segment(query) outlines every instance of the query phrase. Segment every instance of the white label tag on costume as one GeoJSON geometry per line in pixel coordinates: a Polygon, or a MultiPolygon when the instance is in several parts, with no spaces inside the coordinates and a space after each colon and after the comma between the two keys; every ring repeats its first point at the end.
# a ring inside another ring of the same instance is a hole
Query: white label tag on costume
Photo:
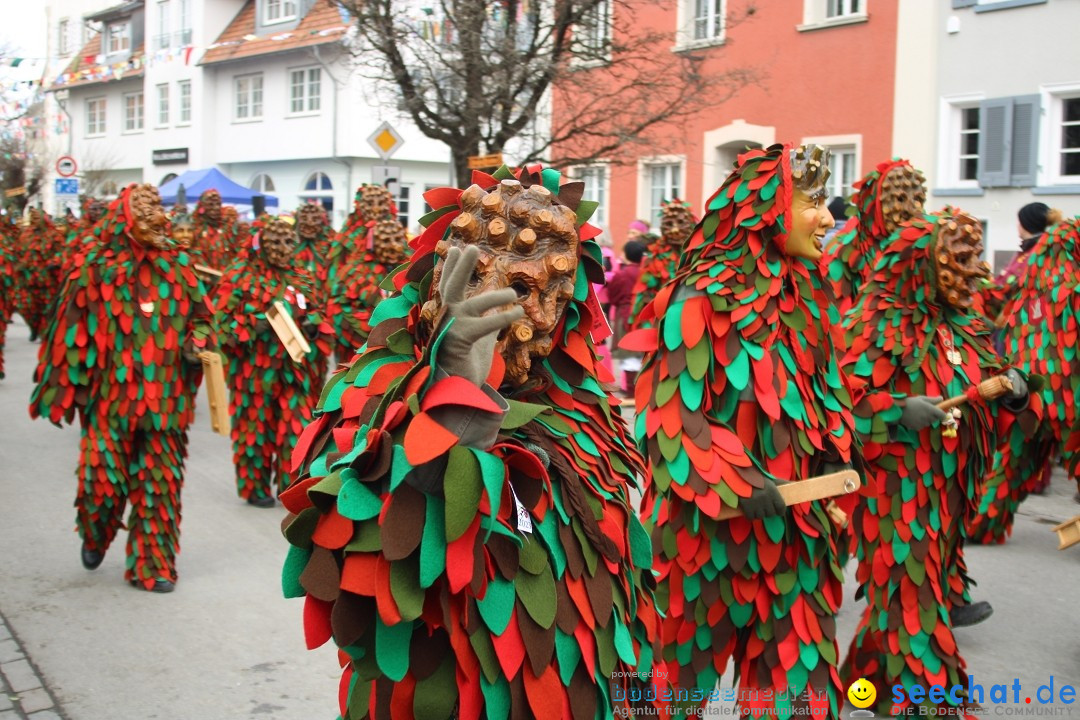
{"type": "Polygon", "coordinates": [[[297,303],[298,307],[302,310],[306,310],[306,299],[302,293],[297,293],[297,303]]]}
{"type": "Polygon", "coordinates": [[[530,513],[521,503],[511,485],[511,490],[517,514],[517,528],[519,532],[532,534],[533,530],[533,525],[530,513]]]}

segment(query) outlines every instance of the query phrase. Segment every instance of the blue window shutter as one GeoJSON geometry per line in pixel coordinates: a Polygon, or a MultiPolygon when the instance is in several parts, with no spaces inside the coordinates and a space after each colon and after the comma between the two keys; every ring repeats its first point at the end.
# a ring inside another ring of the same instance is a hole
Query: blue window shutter
{"type": "Polygon", "coordinates": [[[978,0],[952,0],[952,9],[958,9],[975,6],[978,0]]]}
{"type": "Polygon", "coordinates": [[[1013,97],[1012,117],[1012,143],[1010,163],[1011,185],[1015,187],[1031,187],[1036,186],[1038,158],[1038,134],[1040,122],[1041,99],[1039,95],[1013,97]]]}
{"type": "Polygon", "coordinates": [[[979,161],[978,182],[981,187],[1004,187],[1010,185],[1010,174],[1013,98],[1000,98],[981,101],[980,106],[979,161]]]}

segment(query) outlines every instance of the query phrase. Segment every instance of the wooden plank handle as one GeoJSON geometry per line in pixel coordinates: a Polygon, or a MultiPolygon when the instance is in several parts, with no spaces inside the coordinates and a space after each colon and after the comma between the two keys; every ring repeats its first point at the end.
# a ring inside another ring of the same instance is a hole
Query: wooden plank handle
{"type": "MultiPolygon", "coordinates": [[[[1013,385],[1005,375],[998,375],[983,381],[977,386],[980,397],[988,401],[994,400],[1013,390],[1013,385]]],[[[949,410],[968,402],[967,395],[958,395],[938,403],[937,407],[942,410],[949,410]]]]}
{"type": "Polygon", "coordinates": [[[271,308],[266,312],[266,318],[294,362],[300,363],[311,350],[310,345],[299,329],[291,315],[280,301],[274,301],[271,308]]]}
{"type": "MultiPolygon", "coordinates": [[[[778,486],[778,490],[785,503],[789,506],[853,493],[861,487],[861,480],[857,472],[853,470],[845,470],[838,472],[783,484],[778,486]]],[[[739,508],[725,507],[721,509],[718,519],[723,520],[743,515],[739,508]]]]}
{"type": "Polygon", "coordinates": [[[225,436],[229,436],[231,427],[227,392],[225,383],[224,370],[221,356],[214,352],[205,351],[198,354],[203,366],[209,402],[210,417],[212,430],[216,433],[225,436]]]}
{"type": "Polygon", "coordinates": [[[198,273],[219,278],[223,277],[223,272],[215,269],[208,266],[197,263],[193,265],[193,269],[198,273]]]}

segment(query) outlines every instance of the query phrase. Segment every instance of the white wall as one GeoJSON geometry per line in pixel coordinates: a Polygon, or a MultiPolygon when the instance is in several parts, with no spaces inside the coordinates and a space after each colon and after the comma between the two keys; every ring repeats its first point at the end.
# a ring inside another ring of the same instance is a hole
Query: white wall
{"type": "Polygon", "coordinates": [[[79,168],[80,176],[87,171],[102,170],[116,171],[117,177],[129,182],[143,180],[143,168],[148,159],[147,140],[147,124],[144,117],[144,129],[140,131],[126,132],[124,128],[124,95],[143,89],[142,77],[138,77],[107,83],[100,83],[87,86],[71,88],[69,92],[68,107],[72,120],[72,150],[79,168]],[[87,99],[104,97],[106,101],[106,118],[104,135],[87,137],[87,99]]]}

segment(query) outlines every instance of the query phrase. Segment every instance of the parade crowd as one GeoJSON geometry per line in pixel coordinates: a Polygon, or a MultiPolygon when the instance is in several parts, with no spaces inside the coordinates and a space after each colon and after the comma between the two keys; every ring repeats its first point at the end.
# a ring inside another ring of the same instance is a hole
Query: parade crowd
{"type": "Polygon", "coordinates": [[[828,197],[829,152],[818,145],[780,145],[746,152],[700,212],[678,197],[664,203],[657,234],[636,220],[617,258],[589,219],[598,206],[556,170],[536,166],[475,173],[465,187],[430,189],[420,235],[408,237],[386,188],[363,184],[340,231],[316,203],[247,223],[212,190],[166,210],[154,186],[130,184],[109,204],[87,197],[79,217],[53,218],[37,208],[0,225],[0,378],[4,329],[17,312],[40,344],[30,415],[81,427],[75,506],[83,566],[97,569],[120,530],[127,529],[125,580],[144,590],[169,593],[176,585],[184,462],[199,388],[222,366],[238,496],[254,508],[285,507],[284,594],[304,598],[303,631],[309,648],[335,642],[343,669],[337,707],[343,718],[592,718],[701,715],[730,665],[744,714],[839,717],[848,687],[862,677],[877,689],[876,711],[884,717],[929,707],[973,718],[978,704],[961,691],[893,703],[890,687],[966,686],[967,668],[953,630],[988,618],[991,604],[973,597],[963,546],[1007,542],[1020,502],[1045,488],[1057,463],[1076,479],[1080,220],[1035,202],[1018,209],[1019,253],[996,278],[989,275],[979,221],[957,207],[927,208],[924,176],[906,160],[881,161],[844,200],[828,197]],[[838,647],[836,621],[848,565],[853,563],[862,618],[849,648],[838,647]]]}

